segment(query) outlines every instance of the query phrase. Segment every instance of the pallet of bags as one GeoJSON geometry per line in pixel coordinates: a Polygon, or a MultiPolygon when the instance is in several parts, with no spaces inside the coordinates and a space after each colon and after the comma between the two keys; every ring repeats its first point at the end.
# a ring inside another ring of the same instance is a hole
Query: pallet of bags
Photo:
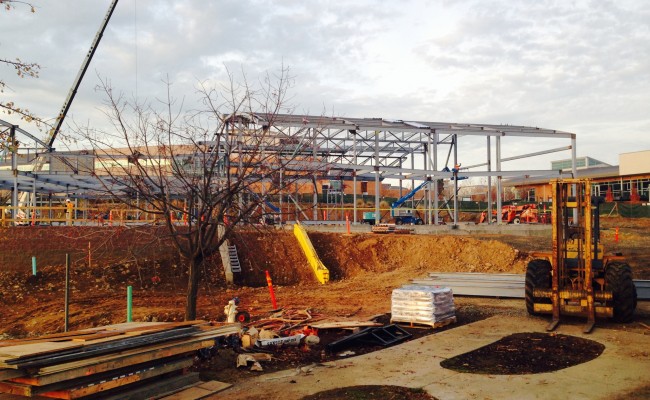
{"type": "Polygon", "coordinates": [[[444,287],[436,287],[412,285],[403,285],[405,286],[393,290],[391,298],[391,322],[403,324],[408,324],[413,327],[418,326],[429,326],[434,328],[441,327],[456,322],[455,309],[452,289],[444,287]]]}

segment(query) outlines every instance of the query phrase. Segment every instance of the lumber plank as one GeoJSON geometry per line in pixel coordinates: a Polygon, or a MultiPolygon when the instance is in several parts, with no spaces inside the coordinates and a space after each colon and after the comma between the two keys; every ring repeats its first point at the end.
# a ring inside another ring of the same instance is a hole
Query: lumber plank
{"type": "MultiPolygon", "coordinates": [[[[7,394],[0,393],[0,400],[25,400],[25,398],[26,397],[17,395],[7,394]]],[[[49,400],[48,398],[40,396],[34,396],[30,399],[37,400],[49,400]]]]}
{"type": "Polygon", "coordinates": [[[80,362],[71,363],[53,366],[55,368],[49,368],[50,373],[43,373],[42,368],[36,375],[19,377],[10,380],[13,382],[27,384],[34,386],[42,386],[58,382],[101,373],[117,369],[131,366],[195,351],[204,348],[210,347],[214,345],[214,340],[200,340],[191,342],[171,344],[163,347],[153,346],[148,350],[133,352],[133,354],[111,355],[84,360],[85,365],[80,362]],[[51,371],[57,367],[58,371],[51,371]]]}
{"type": "Polygon", "coordinates": [[[6,361],[6,363],[18,366],[24,368],[34,368],[87,358],[95,356],[107,354],[171,340],[191,337],[198,332],[192,327],[186,327],[163,332],[159,332],[148,335],[132,337],[121,340],[114,343],[96,343],[107,339],[101,339],[85,344],[80,344],[81,347],[57,352],[44,355],[36,355],[19,359],[6,361]]]}
{"type": "Polygon", "coordinates": [[[25,376],[26,372],[22,370],[16,369],[0,369],[0,381],[7,380],[19,377],[25,376]]]}
{"type": "Polygon", "coordinates": [[[111,353],[101,356],[91,357],[75,361],[48,366],[41,367],[36,370],[34,375],[44,375],[51,374],[71,369],[86,367],[113,360],[153,351],[167,351],[164,349],[170,349],[190,343],[203,342],[202,347],[209,347],[214,344],[214,338],[239,332],[239,324],[222,327],[218,327],[210,331],[199,332],[191,337],[151,344],[146,346],[142,346],[127,350],[111,353]]]}
{"type": "Polygon", "coordinates": [[[71,331],[69,332],[65,332],[32,337],[23,338],[19,339],[9,339],[0,341],[0,347],[10,346],[18,344],[22,344],[40,342],[48,341],[52,342],[61,341],[71,340],[77,337],[91,335],[102,331],[91,332],[81,331],[71,331]]]}
{"type": "MultiPolygon", "coordinates": [[[[2,347],[0,349],[0,363],[4,364],[6,361],[13,360],[17,360],[23,358],[52,353],[63,350],[68,350],[83,347],[83,344],[71,342],[42,342],[38,343],[31,343],[2,347]]],[[[3,367],[12,368],[12,366],[2,365],[3,367]]]]}
{"type": "Polygon", "coordinates": [[[127,385],[175,371],[190,367],[193,363],[193,358],[185,358],[175,361],[167,362],[167,363],[148,366],[130,373],[123,373],[117,372],[113,378],[87,382],[80,386],[76,386],[75,381],[67,382],[51,385],[55,387],[62,385],[74,385],[70,388],[57,388],[51,391],[49,386],[40,387],[35,390],[32,386],[32,393],[47,397],[63,399],[75,399],[116,388],[122,388],[127,385]]]}
{"type": "Polygon", "coordinates": [[[114,332],[101,332],[93,334],[87,335],[78,336],[71,338],[71,341],[76,342],[86,342],[98,339],[108,338],[117,336],[123,334],[120,332],[116,332],[112,331],[114,332]]]}
{"type": "Polygon", "coordinates": [[[36,394],[31,392],[32,387],[28,385],[14,383],[5,381],[0,381],[0,392],[7,394],[16,395],[26,397],[31,397],[36,394]]]}

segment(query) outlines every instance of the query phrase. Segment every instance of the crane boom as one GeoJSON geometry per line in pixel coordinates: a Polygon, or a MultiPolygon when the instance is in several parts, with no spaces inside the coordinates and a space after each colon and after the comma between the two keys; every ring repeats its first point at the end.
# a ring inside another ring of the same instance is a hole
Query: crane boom
{"type": "Polygon", "coordinates": [[[51,148],[58,134],[69,109],[85,74],[101,39],[108,23],[119,0],[113,0],[95,37],[78,73],[67,97],[56,119],[56,123],[50,132],[47,142],[50,148],[51,148]]]}

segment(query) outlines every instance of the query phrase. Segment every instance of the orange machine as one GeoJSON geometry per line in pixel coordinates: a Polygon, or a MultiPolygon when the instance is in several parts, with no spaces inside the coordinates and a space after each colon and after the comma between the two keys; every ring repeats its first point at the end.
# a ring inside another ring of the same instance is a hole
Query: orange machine
{"type": "MultiPolygon", "coordinates": [[[[533,203],[528,204],[518,205],[507,205],[502,207],[502,222],[507,223],[519,224],[522,223],[536,223],[540,222],[537,205],[533,203]]],[[[496,210],[493,210],[491,219],[492,223],[497,222],[497,214],[496,210]]],[[[486,218],[486,212],[482,212],[479,223],[485,222],[486,218]]]]}

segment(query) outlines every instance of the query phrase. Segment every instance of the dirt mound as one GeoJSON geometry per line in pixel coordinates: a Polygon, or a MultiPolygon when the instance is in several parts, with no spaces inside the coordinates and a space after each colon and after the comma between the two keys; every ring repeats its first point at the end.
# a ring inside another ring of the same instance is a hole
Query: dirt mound
{"type": "Polygon", "coordinates": [[[374,235],[370,234],[342,235],[311,232],[310,237],[321,259],[330,270],[331,276],[335,279],[349,278],[368,272],[380,273],[397,270],[416,271],[444,271],[497,273],[502,272],[520,273],[525,271],[525,261],[518,251],[507,245],[496,241],[481,241],[464,237],[428,235],[374,235]]]}
{"type": "MultiPolygon", "coordinates": [[[[359,234],[349,235],[311,231],[309,236],[320,258],[330,271],[330,277],[332,281],[348,279],[369,273],[379,273],[404,271],[406,275],[425,272],[444,271],[499,273],[503,272],[524,273],[527,258],[509,245],[493,240],[482,241],[466,237],[430,235],[393,235],[359,234]]],[[[293,234],[289,232],[275,231],[277,232],[243,232],[234,237],[243,270],[236,283],[253,287],[266,285],[265,272],[267,269],[273,278],[273,282],[280,285],[295,285],[301,283],[317,283],[293,234]]]]}

